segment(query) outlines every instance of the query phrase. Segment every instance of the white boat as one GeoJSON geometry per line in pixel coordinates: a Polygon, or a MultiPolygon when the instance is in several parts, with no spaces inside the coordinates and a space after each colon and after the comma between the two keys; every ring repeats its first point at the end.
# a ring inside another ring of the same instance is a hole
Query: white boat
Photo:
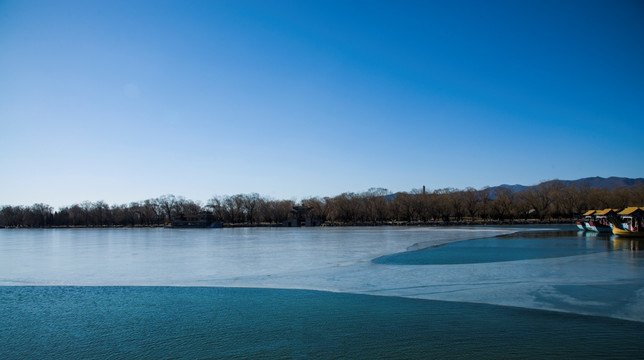
{"type": "Polygon", "coordinates": [[[577,226],[579,230],[583,231],[587,230],[585,228],[584,222],[580,221],[576,221],[576,226],[577,226]]]}
{"type": "Polygon", "coordinates": [[[596,221],[592,221],[584,223],[584,225],[587,231],[590,231],[604,233],[608,233],[612,232],[610,225],[603,224],[596,221]]]}
{"type": "Polygon", "coordinates": [[[584,215],[586,219],[584,223],[584,227],[586,231],[590,231],[602,233],[608,233],[612,232],[610,224],[610,219],[616,216],[617,212],[615,209],[608,208],[603,210],[591,210],[585,213],[584,215]]]}

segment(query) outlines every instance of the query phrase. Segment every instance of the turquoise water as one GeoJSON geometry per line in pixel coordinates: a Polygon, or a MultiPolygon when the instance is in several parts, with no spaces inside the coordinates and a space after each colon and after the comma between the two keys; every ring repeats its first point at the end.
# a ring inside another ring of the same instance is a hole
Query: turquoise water
{"type": "Polygon", "coordinates": [[[303,358],[408,358],[413,359],[442,358],[641,358],[644,348],[644,247],[641,242],[585,233],[550,231],[514,233],[518,228],[492,227],[409,228],[363,228],[171,230],[163,229],[84,229],[0,230],[0,359],[86,359],[303,358]]]}
{"type": "Polygon", "coordinates": [[[160,287],[0,287],[0,359],[122,359],[143,358],[147,359],[200,358],[225,359],[292,358],[328,359],[332,358],[479,359],[519,358],[523,359],[594,358],[629,359],[642,358],[644,324],[606,318],[487,305],[297,290],[230,288],[160,287]]]}
{"type": "Polygon", "coordinates": [[[406,265],[433,265],[485,263],[552,258],[581,255],[610,251],[610,235],[590,240],[567,231],[565,232],[544,232],[517,234],[509,236],[467,240],[455,242],[416,251],[411,251],[382,256],[374,259],[374,263],[383,264],[406,265]]]}

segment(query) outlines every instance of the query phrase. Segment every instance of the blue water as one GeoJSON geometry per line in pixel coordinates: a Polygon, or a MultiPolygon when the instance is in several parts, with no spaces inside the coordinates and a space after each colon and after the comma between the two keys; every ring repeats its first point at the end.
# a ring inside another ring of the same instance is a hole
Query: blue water
{"type": "Polygon", "coordinates": [[[162,229],[84,229],[0,230],[0,323],[0,359],[28,359],[286,358],[407,358],[411,359],[442,358],[641,358],[644,348],[644,247],[641,242],[591,234],[555,231],[515,233],[516,227],[432,228],[363,228],[170,230],[162,229]]]}
{"type": "Polygon", "coordinates": [[[481,359],[518,358],[523,359],[597,358],[626,359],[642,358],[644,324],[613,319],[497,306],[298,290],[230,288],[160,287],[0,287],[0,358],[7,359],[167,359],[180,358],[187,359],[330,358],[481,359]]]}
{"type": "Polygon", "coordinates": [[[584,237],[570,235],[570,232],[542,232],[538,233],[514,234],[510,236],[476,239],[455,242],[420,250],[387,255],[374,259],[373,263],[384,264],[407,265],[433,265],[486,263],[562,257],[597,253],[611,250],[608,240],[610,236],[605,236],[599,241],[590,242],[584,237]]]}

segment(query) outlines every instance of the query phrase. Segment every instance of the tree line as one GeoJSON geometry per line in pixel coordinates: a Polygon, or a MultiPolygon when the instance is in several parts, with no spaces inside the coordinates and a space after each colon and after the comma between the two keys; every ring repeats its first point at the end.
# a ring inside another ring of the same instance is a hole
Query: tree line
{"type": "Polygon", "coordinates": [[[111,206],[102,201],[94,202],[87,201],[55,210],[47,204],[38,203],[31,206],[15,206],[5,205],[0,208],[0,227],[47,227],[162,226],[177,218],[208,216],[215,221],[231,225],[264,226],[279,225],[293,216],[292,210],[297,204],[309,209],[308,215],[326,224],[335,225],[402,224],[437,224],[450,222],[465,223],[492,223],[537,220],[542,222],[570,220],[589,209],[620,208],[644,205],[644,184],[606,189],[591,188],[583,185],[566,186],[563,182],[554,180],[545,182],[518,192],[499,187],[476,190],[472,188],[461,190],[449,188],[426,191],[418,189],[394,194],[383,188],[373,188],[361,193],[345,193],[332,197],[314,197],[302,200],[300,205],[291,200],[274,200],[255,193],[213,197],[204,204],[175,195],[166,195],[143,201],[111,206]]]}
{"type": "Polygon", "coordinates": [[[171,195],[164,195],[157,198],[126,204],[110,206],[103,201],[94,202],[86,201],[81,203],[63,207],[55,211],[50,205],[39,203],[29,206],[3,206],[0,210],[0,226],[9,227],[88,227],[121,226],[133,227],[140,226],[161,226],[166,225],[173,219],[192,217],[198,218],[207,214],[216,221],[231,224],[280,224],[288,219],[290,212],[295,204],[290,200],[271,200],[254,193],[219,197],[214,197],[205,204],[179,196],[171,195]]]}

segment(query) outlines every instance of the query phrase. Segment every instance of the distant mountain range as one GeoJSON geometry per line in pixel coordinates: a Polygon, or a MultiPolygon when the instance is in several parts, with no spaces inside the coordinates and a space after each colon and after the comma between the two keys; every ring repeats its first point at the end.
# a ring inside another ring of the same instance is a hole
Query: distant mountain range
{"type": "MultiPolygon", "coordinates": [[[[587,186],[592,189],[598,188],[601,189],[610,189],[618,187],[629,187],[638,184],[644,184],[644,178],[635,178],[613,177],[604,178],[600,177],[590,177],[574,180],[552,180],[544,182],[538,185],[545,184],[557,181],[563,183],[564,187],[575,186],[587,186]]],[[[508,189],[513,192],[519,192],[539,185],[527,186],[517,184],[513,185],[504,184],[490,188],[491,192],[490,196],[495,199],[496,193],[499,189],[508,189]]]]}
{"type": "MultiPolygon", "coordinates": [[[[559,182],[563,183],[564,187],[575,186],[587,186],[591,189],[597,188],[604,189],[612,189],[618,187],[628,187],[639,184],[644,184],[644,178],[607,177],[609,178],[595,177],[589,177],[575,180],[553,180],[545,181],[537,185],[533,185],[529,186],[517,184],[512,185],[506,184],[490,187],[490,198],[495,199],[499,190],[502,189],[509,189],[512,193],[520,192],[524,190],[534,188],[542,184],[547,184],[553,182],[559,182]]],[[[390,201],[395,199],[399,193],[392,193],[394,194],[385,195],[385,200],[390,201]]]]}

